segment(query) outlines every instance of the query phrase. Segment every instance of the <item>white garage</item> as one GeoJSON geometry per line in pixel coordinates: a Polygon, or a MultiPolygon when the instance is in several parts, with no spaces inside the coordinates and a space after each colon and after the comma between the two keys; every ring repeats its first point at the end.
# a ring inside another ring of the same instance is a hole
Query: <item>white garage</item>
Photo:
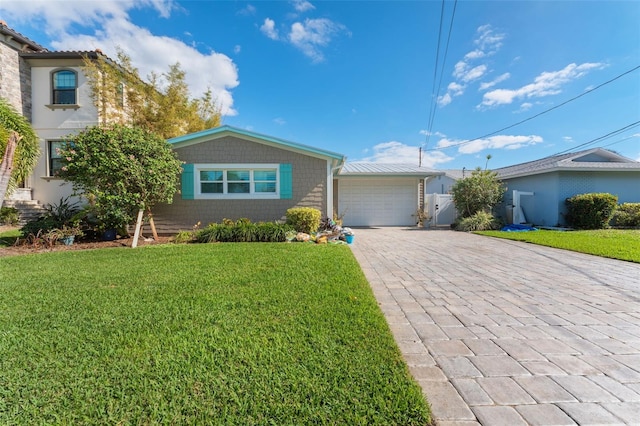
{"type": "Polygon", "coordinates": [[[337,177],[337,213],[344,214],[343,220],[344,226],[412,226],[416,224],[416,212],[420,205],[420,193],[424,179],[441,173],[427,168],[399,165],[372,163],[347,163],[337,177]]]}

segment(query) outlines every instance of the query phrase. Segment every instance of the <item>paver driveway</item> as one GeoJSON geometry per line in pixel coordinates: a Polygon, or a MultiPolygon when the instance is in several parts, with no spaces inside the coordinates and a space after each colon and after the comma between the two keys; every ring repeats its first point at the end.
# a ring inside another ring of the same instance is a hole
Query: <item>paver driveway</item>
{"type": "Polygon", "coordinates": [[[405,228],[380,228],[376,229],[358,229],[352,249],[367,277],[413,375],[421,384],[439,425],[514,425],[525,424],[557,425],[574,424],[640,424],[640,265],[527,244],[450,231],[434,231],[405,228]]]}

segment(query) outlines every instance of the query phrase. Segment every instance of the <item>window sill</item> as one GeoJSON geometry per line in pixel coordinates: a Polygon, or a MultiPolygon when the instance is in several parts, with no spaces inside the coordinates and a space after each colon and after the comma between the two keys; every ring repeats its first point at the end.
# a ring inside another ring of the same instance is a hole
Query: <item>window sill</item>
{"type": "Polygon", "coordinates": [[[44,105],[48,108],[52,110],[60,109],[64,110],[68,109],[72,109],[76,110],[80,108],[80,105],[76,104],[51,104],[47,105],[44,105]]]}
{"type": "Polygon", "coordinates": [[[59,177],[55,176],[42,176],[39,178],[48,181],[54,180],[55,181],[63,181],[63,179],[59,177]]]}

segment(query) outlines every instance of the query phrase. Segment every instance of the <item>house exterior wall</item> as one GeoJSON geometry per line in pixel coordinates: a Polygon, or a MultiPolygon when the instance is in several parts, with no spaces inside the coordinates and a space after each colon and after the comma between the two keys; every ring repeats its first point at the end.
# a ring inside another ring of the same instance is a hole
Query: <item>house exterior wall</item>
{"type": "Polygon", "coordinates": [[[438,175],[426,181],[425,190],[425,194],[447,194],[451,193],[451,189],[456,182],[456,180],[448,176],[444,175],[438,175]]]}
{"type": "Polygon", "coordinates": [[[29,120],[31,120],[31,80],[30,69],[24,60],[20,58],[18,49],[4,42],[0,42],[0,97],[5,99],[19,112],[29,120]]]}
{"type": "Polygon", "coordinates": [[[36,63],[32,65],[32,126],[38,135],[40,140],[41,156],[34,170],[31,185],[33,189],[32,197],[44,204],[58,203],[60,199],[72,195],[71,185],[57,178],[50,177],[48,168],[49,158],[47,140],[59,140],[71,134],[75,134],[98,123],[98,113],[91,97],[91,91],[87,79],[81,71],[79,61],[69,60],[62,60],[53,65],[40,66],[36,63]],[[71,106],[67,108],[52,108],[47,106],[51,104],[51,72],[60,68],[67,68],[75,70],[78,76],[77,107],[71,106]]]}
{"type": "Polygon", "coordinates": [[[505,195],[505,206],[513,205],[512,194],[513,190],[534,192],[534,196],[521,196],[521,203],[527,222],[540,226],[564,226],[568,224],[565,219],[566,209],[565,200],[575,195],[587,193],[610,193],[617,196],[619,203],[630,202],[640,202],[640,172],[632,171],[621,172],[599,171],[562,171],[503,180],[507,185],[507,191],[505,195]]]}
{"type": "Polygon", "coordinates": [[[540,226],[555,226],[561,223],[559,215],[561,204],[564,204],[564,197],[560,202],[559,187],[559,178],[558,173],[549,173],[545,174],[503,180],[507,187],[501,215],[506,218],[506,208],[513,205],[513,190],[528,192],[534,192],[534,196],[522,196],[520,200],[522,209],[524,213],[527,222],[540,226]]]}
{"type": "Polygon", "coordinates": [[[154,210],[155,221],[161,233],[190,229],[200,221],[203,227],[212,222],[219,222],[225,218],[235,220],[242,218],[248,218],[254,222],[284,220],[287,209],[294,207],[311,207],[316,208],[325,214],[328,200],[327,175],[328,165],[326,160],[308,156],[231,136],[221,138],[175,149],[179,158],[186,163],[247,164],[260,164],[287,163],[292,165],[293,195],[291,199],[198,199],[184,200],[180,194],[175,194],[173,204],[158,205],[154,210]]]}

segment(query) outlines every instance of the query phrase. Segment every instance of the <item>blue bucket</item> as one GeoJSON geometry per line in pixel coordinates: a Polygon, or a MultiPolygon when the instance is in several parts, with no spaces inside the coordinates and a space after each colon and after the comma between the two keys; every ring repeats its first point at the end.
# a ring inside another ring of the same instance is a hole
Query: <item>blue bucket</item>
{"type": "Polygon", "coordinates": [[[345,235],[346,242],[349,244],[352,244],[354,240],[354,235],[345,235]]]}

